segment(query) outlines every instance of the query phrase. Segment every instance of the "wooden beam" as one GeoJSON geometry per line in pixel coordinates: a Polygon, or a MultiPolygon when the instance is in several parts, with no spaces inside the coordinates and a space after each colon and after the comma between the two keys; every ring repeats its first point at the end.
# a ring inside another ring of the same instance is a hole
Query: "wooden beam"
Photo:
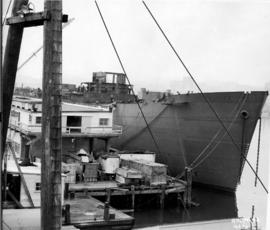
{"type": "Polygon", "coordinates": [[[62,0],[45,0],[44,7],[44,12],[48,12],[50,15],[50,20],[44,21],[44,36],[43,81],[42,110],[42,176],[41,199],[41,230],[61,230],[62,218],[61,193],[61,162],[62,158],[61,154],[62,144],[61,119],[61,102],[62,66],[62,0]]]}
{"type": "MultiPolygon", "coordinates": [[[[3,136],[3,114],[3,84],[2,65],[2,51],[3,53],[2,46],[2,33],[3,27],[1,24],[0,33],[0,42],[1,46],[0,47],[0,64],[1,62],[0,69],[0,171],[2,174],[2,166],[3,146],[2,148],[3,140],[2,142],[3,136]]],[[[0,229],[3,229],[3,223],[2,218],[3,220],[2,203],[2,185],[3,181],[2,180],[2,176],[0,176],[0,229]]],[[[1,20],[3,17],[2,3],[1,1],[0,8],[0,10],[1,20]]]]}
{"type": "MultiPolygon", "coordinates": [[[[21,44],[23,33],[24,28],[21,26],[11,26],[8,31],[7,40],[5,50],[3,65],[3,101],[5,102],[3,105],[3,118],[2,141],[2,158],[4,151],[5,145],[8,126],[9,121],[9,117],[11,106],[16,76],[21,44]]],[[[18,10],[20,10],[23,4],[28,4],[28,0],[16,0],[13,4],[12,12],[12,16],[15,16],[18,10]]]]}
{"type": "Polygon", "coordinates": [[[10,197],[15,203],[17,206],[17,207],[22,209],[24,207],[22,205],[13,194],[11,191],[7,190],[7,193],[10,197]]]}
{"type": "Polygon", "coordinates": [[[22,17],[23,16],[17,16],[11,17],[6,19],[6,25],[17,25],[19,24],[23,26],[24,27],[38,26],[43,25],[45,20],[49,20],[50,18],[50,14],[49,16],[48,12],[39,12],[37,13],[32,13],[26,14],[22,17]]]}
{"type": "Polygon", "coordinates": [[[16,157],[15,152],[10,142],[8,142],[9,149],[10,149],[15,162],[16,166],[21,177],[21,179],[24,189],[29,201],[31,206],[34,207],[34,204],[32,199],[28,188],[23,174],[22,172],[19,164],[16,157]]]}
{"type": "MultiPolygon", "coordinates": [[[[21,16],[17,16],[11,17],[6,19],[6,25],[20,25],[24,27],[42,26],[46,20],[50,20],[50,15],[48,12],[44,11],[44,12],[31,13],[23,15],[23,17],[21,16]]],[[[62,18],[62,22],[64,23],[68,21],[68,15],[63,15],[62,18]]]]}

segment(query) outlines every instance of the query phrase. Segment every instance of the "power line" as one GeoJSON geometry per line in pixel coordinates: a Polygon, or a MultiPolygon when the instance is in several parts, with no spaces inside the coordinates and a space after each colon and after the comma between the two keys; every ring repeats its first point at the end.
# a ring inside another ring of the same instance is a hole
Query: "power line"
{"type": "Polygon", "coordinates": [[[175,49],[163,30],[148,7],[144,1],[142,1],[142,2],[154,21],[161,32],[170,46],[177,57],[193,82],[196,86],[200,92],[202,96],[208,105],[210,109],[214,114],[221,125],[228,135],[232,142],[240,153],[251,169],[259,181],[266,192],[268,195],[268,191],[266,187],[259,177],[258,176],[256,172],[250,163],[247,159],[245,155],[242,153],[240,148],[231,135],[229,131],[226,127],[217,113],[208,99],[200,87],[183,61],[176,50],[175,49]]]}
{"type": "MultiPolygon", "coordinates": [[[[98,10],[100,16],[102,20],[104,26],[108,35],[114,50],[118,60],[121,66],[122,70],[125,75],[129,85],[131,86],[130,81],[128,77],[122,62],[115,45],[113,41],[107,26],[105,21],[101,12],[98,4],[96,0],[95,2],[96,6],[98,10]]],[[[159,154],[161,154],[159,147],[152,132],[144,114],[140,105],[136,97],[133,87],[131,87],[132,92],[134,96],[136,102],[138,106],[143,118],[151,136],[157,149],[159,154]]]]}

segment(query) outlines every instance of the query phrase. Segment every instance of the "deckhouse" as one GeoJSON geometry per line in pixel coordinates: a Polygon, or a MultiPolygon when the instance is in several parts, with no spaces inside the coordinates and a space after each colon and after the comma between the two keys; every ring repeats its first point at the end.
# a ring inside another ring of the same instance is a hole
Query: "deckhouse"
{"type": "MultiPolygon", "coordinates": [[[[75,154],[82,149],[90,154],[93,149],[93,142],[95,138],[100,139],[105,141],[105,148],[108,148],[110,138],[119,136],[122,132],[122,127],[113,125],[113,110],[111,107],[82,105],[62,102],[62,143],[63,159],[65,160],[65,155],[75,154]]],[[[13,99],[9,123],[9,132],[8,137],[12,141],[17,154],[24,158],[26,150],[30,148],[30,155],[39,157],[40,156],[42,116],[42,99],[16,96],[13,99]]]]}

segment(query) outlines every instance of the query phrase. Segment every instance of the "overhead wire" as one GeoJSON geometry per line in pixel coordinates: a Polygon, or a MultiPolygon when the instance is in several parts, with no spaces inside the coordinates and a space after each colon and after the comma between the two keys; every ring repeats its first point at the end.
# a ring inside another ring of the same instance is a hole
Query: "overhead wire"
{"type": "Polygon", "coordinates": [[[268,194],[268,191],[266,187],[260,178],[256,173],[256,172],[250,163],[247,159],[245,155],[242,153],[240,148],[230,133],[210,102],[207,97],[203,92],[202,90],[187,67],[170,41],[161,27],[152,13],[147,5],[143,0],[142,2],[143,4],[150,15],[161,32],[171,48],[186,71],[193,82],[196,86],[200,92],[203,98],[206,102],[213,113],[231,140],[232,142],[240,153],[249,166],[267,194],[268,194]]]}
{"type": "MultiPolygon", "coordinates": [[[[12,2],[12,0],[10,0],[5,14],[3,22],[2,21],[2,26],[4,26],[6,19],[8,13],[12,2]]],[[[2,3],[1,2],[1,4],[2,4],[2,3]]]]}
{"type": "MultiPolygon", "coordinates": [[[[98,4],[96,0],[95,2],[96,6],[103,23],[104,26],[106,30],[108,36],[112,45],[118,60],[122,70],[125,75],[129,85],[131,86],[131,84],[128,76],[122,62],[118,52],[112,38],[107,26],[107,25],[102,14],[98,4]]],[[[135,101],[136,102],[141,113],[144,121],[146,125],[150,135],[154,143],[159,154],[160,155],[161,153],[159,147],[152,131],[148,123],[140,105],[135,94],[133,87],[131,87],[132,94],[134,95],[135,101]]]]}
{"type": "MultiPolygon", "coordinates": [[[[26,65],[34,56],[38,55],[36,54],[43,49],[43,45],[41,46],[34,52],[33,53],[33,54],[29,57],[21,64],[20,65],[17,69],[18,72],[24,65],[26,65]]],[[[75,18],[72,18],[68,20],[68,22],[63,25],[63,29],[69,25],[73,22],[75,18]]]]}

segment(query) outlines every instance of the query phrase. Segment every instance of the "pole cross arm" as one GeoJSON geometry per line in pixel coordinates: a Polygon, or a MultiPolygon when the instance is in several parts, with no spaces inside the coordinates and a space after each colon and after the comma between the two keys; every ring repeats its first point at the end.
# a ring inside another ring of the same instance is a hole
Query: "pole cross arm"
{"type": "MultiPolygon", "coordinates": [[[[6,25],[22,25],[23,27],[27,27],[40,26],[44,24],[44,21],[50,20],[50,14],[47,10],[47,12],[39,12],[35,13],[21,14],[17,16],[7,18],[6,21],[6,25]]],[[[67,21],[68,23],[68,15],[64,14],[63,16],[62,14],[62,22],[66,23],[67,21]]]]}

